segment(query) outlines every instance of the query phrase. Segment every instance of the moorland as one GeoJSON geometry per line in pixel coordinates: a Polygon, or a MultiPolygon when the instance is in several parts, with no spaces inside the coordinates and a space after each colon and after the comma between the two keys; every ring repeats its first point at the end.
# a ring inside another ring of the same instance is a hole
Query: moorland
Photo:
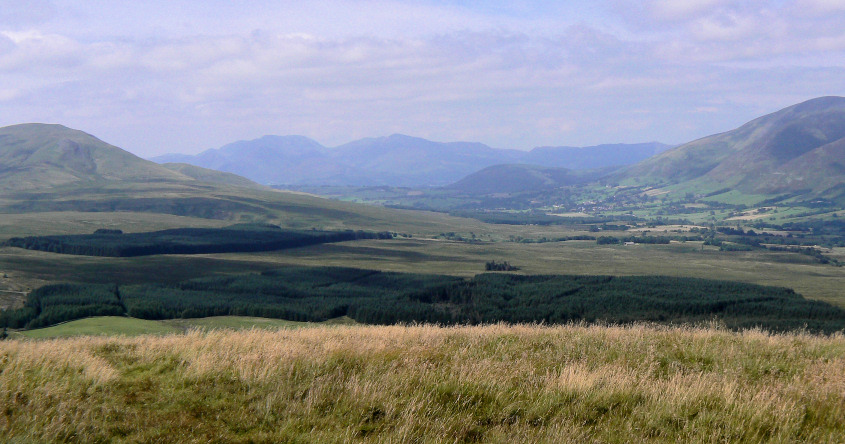
{"type": "MultiPolygon", "coordinates": [[[[554,441],[580,439],[604,441],[803,441],[834,442],[845,432],[842,380],[845,345],[845,98],[824,97],[786,108],[726,132],[674,147],[640,144],[622,166],[578,153],[566,167],[552,165],[553,156],[573,155],[573,149],[539,149],[529,155],[466,144],[438,144],[402,136],[364,140],[343,148],[367,174],[427,161],[453,149],[478,170],[437,187],[418,182],[351,186],[354,174],[338,184],[279,185],[263,176],[243,177],[197,165],[149,162],[83,132],[56,125],[29,124],[0,128],[0,321],[4,339],[0,345],[0,430],[14,441],[153,442],[221,440],[229,442],[322,441],[554,441]],[[491,160],[544,158],[544,164],[484,164],[470,154],[491,160]],[[390,165],[387,153],[403,144],[402,165],[390,165]]],[[[287,152],[347,159],[300,138],[268,138],[234,144],[202,159],[237,158],[239,148],[261,154],[287,152]]],[[[618,157],[625,145],[598,148],[618,157]]],[[[420,177],[439,172],[419,166],[420,177]]]]}

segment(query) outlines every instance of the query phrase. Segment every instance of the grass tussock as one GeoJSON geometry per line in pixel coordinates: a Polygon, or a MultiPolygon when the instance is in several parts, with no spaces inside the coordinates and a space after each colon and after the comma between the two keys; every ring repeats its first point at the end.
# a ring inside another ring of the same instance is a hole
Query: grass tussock
{"type": "Polygon", "coordinates": [[[558,327],[493,325],[480,327],[334,327],[271,331],[209,331],[159,337],[114,338],[94,337],[37,341],[17,340],[0,342],[0,436],[11,442],[573,442],[842,442],[845,435],[845,336],[773,335],[758,331],[739,333],[703,328],[566,326],[558,327]]]}

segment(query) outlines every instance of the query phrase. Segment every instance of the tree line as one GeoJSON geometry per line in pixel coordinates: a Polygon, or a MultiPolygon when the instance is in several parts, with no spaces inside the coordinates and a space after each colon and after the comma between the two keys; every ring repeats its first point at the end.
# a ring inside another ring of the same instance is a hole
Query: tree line
{"type": "Polygon", "coordinates": [[[124,234],[118,230],[98,230],[94,234],[37,236],[9,239],[2,245],[65,254],[94,256],[125,257],[164,254],[197,254],[270,251],[333,242],[337,242],[361,239],[383,239],[392,238],[392,234],[387,232],[298,230],[283,230],[279,227],[269,228],[265,225],[255,226],[239,225],[227,228],[185,228],[164,230],[152,232],[124,234]]]}
{"type": "Polygon", "coordinates": [[[672,238],[665,236],[646,236],[631,236],[623,237],[601,236],[596,239],[596,243],[600,245],[612,244],[616,244],[630,242],[642,244],[669,244],[672,238]]]}

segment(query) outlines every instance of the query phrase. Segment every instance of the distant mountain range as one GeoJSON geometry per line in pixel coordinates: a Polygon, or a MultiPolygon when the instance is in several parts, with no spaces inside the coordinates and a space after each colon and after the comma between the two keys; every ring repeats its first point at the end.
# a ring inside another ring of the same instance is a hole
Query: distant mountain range
{"type": "Polygon", "coordinates": [[[311,139],[301,136],[267,136],[249,141],[241,141],[206,151],[194,156],[171,154],[149,159],[156,162],[180,162],[241,175],[259,183],[289,185],[343,185],[440,186],[449,184],[479,170],[493,165],[519,163],[574,169],[585,169],[628,165],[665,151],[669,146],[659,143],[601,145],[590,147],[540,147],[527,152],[517,150],[495,149],[481,143],[465,142],[435,142],[424,139],[397,134],[386,137],[362,139],[329,149],[311,139]]]}
{"type": "Polygon", "coordinates": [[[445,185],[452,189],[472,194],[512,193],[574,185],[600,180],[602,184],[641,185],[699,194],[728,190],[755,196],[789,195],[845,201],[845,97],[822,97],[798,104],[754,120],[734,130],[706,137],[671,149],[659,143],[586,147],[543,147],[528,152],[494,149],[479,143],[441,143],[401,135],[361,140],[330,149],[302,136],[267,136],[257,140],[238,142],[194,156],[169,155],[157,158],[158,164],[140,158],[85,133],[59,125],[25,124],[0,128],[0,212],[37,211],[150,211],[218,218],[247,217],[265,218],[287,207],[279,202],[301,199],[304,214],[326,206],[325,202],[289,195],[285,197],[258,183],[321,184],[385,184],[397,186],[445,185]],[[640,157],[645,159],[631,166],[617,167],[640,157]]]}
{"type": "MultiPolygon", "coordinates": [[[[119,214],[116,219],[138,221],[136,226],[146,226],[154,220],[149,214],[185,215],[184,226],[196,226],[198,219],[215,219],[236,222],[266,222],[290,228],[347,229],[379,231],[402,229],[422,233],[447,231],[458,223],[477,227],[476,223],[438,214],[394,209],[328,199],[304,193],[276,190],[236,175],[181,163],[157,164],[134,155],[84,132],[54,124],[22,124],[0,128],[0,220],[10,214],[38,213],[50,224],[52,212],[74,212],[88,226],[84,213],[119,214]]],[[[64,229],[60,222],[55,227],[57,233],[64,229]]]]}
{"type": "Polygon", "coordinates": [[[845,197],[845,97],[821,97],[792,106],[754,120],[734,130],[700,139],[680,146],[612,174],[609,179],[629,184],[682,186],[700,193],[714,190],[731,189],[747,194],[799,194],[840,199],[845,197]]]}
{"type": "Polygon", "coordinates": [[[363,226],[371,221],[370,211],[365,214],[358,206],[301,194],[277,191],[236,175],[184,164],[159,164],[143,159],[84,132],[53,124],[23,124],[0,128],[0,214],[64,211],[93,212],[161,213],[204,218],[243,221],[276,219],[290,223],[313,224],[331,223],[342,226],[348,220],[363,226]]]}

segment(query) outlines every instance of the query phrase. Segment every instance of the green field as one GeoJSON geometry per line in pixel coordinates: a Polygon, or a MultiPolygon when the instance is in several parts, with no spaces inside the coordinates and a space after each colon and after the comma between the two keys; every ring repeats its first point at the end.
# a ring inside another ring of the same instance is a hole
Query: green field
{"type": "Polygon", "coordinates": [[[11,333],[12,338],[21,337],[25,338],[38,339],[94,335],[95,336],[117,336],[158,335],[179,333],[183,330],[159,321],[154,321],[122,317],[109,316],[105,317],[96,317],[77,320],[49,327],[11,333]]]}
{"type": "Polygon", "coordinates": [[[216,316],[212,317],[191,319],[175,319],[158,321],[165,325],[172,326],[183,331],[191,329],[210,330],[226,329],[239,330],[259,329],[270,330],[284,328],[299,328],[332,325],[357,325],[355,321],[347,317],[337,318],[318,323],[310,322],[300,322],[266,318],[237,316],[216,316]]]}
{"type": "Polygon", "coordinates": [[[0,242],[12,237],[20,237],[50,234],[87,234],[92,233],[98,229],[120,229],[127,233],[142,232],[186,227],[205,228],[218,228],[231,225],[231,221],[151,213],[123,212],[80,212],[69,211],[61,212],[10,214],[3,214],[0,218],[0,242]]]}
{"type": "Polygon", "coordinates": [[[49,327],[23,331],[14,331],[9,334],[11,338],[20,338],[41,339],[80,336],[124,336],[159,335],[183,333],[192,329],[207,330],[229,329],[234,330],[262,329],[269,330],[283,328],[298,328],[322,325],[355,325],[354,321],[348,318],[339,318],[320,323],[311,323],[252,317],[225,316],[191,319],[178,319],[157,321],[138,319],[126,317],[105,316],[81,319],[49,327]]]}

